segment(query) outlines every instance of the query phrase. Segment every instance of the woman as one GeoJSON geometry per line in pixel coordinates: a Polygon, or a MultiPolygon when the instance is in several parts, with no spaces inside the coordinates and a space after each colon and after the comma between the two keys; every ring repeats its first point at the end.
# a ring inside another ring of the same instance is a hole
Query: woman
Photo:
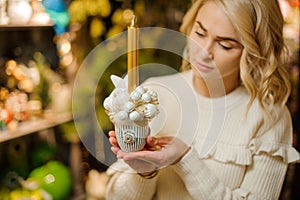
{"type": "Polygon", "coordinates": [[[180,112],[175,105],[170,106],[163,100],[169,97],[161,88],[157,88],[160,102],[165,106],[166,113],[171,112],[168,116],[165,127],[161,129],[160,137],[147,137],[147,147],[143,151],[127,153],[120,150],[117,144],[114,130],[109,133],[113,151],[119,160],[107,172],[111,176],[107,189],[107,199],[182,199],[278,199],[289,163],[299,161],[299,153],[291,146],[292,140],[292,126],[289,112],[285,106],[290,92],[290,86],[287,74],[283,66],[286,54],[282,33],[283,21],[277,0],[198,0],[192,6],[184,18],[181,31],[189,36],[186,54],[188,61],[183,66],[185,70],[180,74],[151,79],[146,82],[168,82],[172,84],[183,77],[190,85],[196,95],[199,118],[198,125],[193,132],[193,140],[186,141],[182,135],[189,133],[176,133],[176,138],[172,136],[177,124],[176,120],[180,120],[180,112]],[[125,170],[131,169],[132,173],[113,170],[117,168],[125,170]]]}

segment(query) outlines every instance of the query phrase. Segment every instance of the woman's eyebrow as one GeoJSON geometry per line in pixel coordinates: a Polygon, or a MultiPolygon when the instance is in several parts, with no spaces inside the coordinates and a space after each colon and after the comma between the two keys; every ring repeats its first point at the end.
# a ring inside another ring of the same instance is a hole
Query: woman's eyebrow
{"type": "Polygon", "coordinates": [[[205,28],[204,27],[200,21],[196,21],[196,22],[200,27],[203,31],[207,32],[207,29],[205,28]]]}
{"type": "MultiPolygon", "coordinates": [[[[235,43],[241,44],[239,41],[231,37],[221,36],[220,36],[215,37],[219,40],[223,40],[237,42],[235,43]]],[[[200,27],[203,31],[207,32],[207,30],[202,24],[200,21],[196,21],[196,22],[200,27]]]]}
{"type": "Polygon", "coordinates": [[[239,44],[241,43],[237,40],[233,38],[229,37],[216,36],[218,37],[215,37],[219,40],[226,41],[231,41],[239,44]]]}

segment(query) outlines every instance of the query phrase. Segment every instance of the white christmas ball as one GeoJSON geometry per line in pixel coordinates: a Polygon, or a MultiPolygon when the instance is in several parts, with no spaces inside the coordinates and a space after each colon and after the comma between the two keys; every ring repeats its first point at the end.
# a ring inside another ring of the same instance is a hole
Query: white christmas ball
{"type": "Polygon", "coordinates": [[[142,94],[141,100],[142,98],[143,102],[148,103],[151,101],[151,95],[149,93],[146,93],[142,94]]]}
{"type": "Polygon", "coordinates": [[[144,108],[144,116],[148,118],[152,118],[153,117],[157,114],[158,110],[156,106],[157,105],[151,104],[146,104],[144,108]]]}
{"type": "Polygon", "coordinates": [[[116,117],[117,117],[118,120],[123,121],[127,119],[128,119],[128,113],[125,111],[122,111],[118,112],[116,117]]]}
{"type": "Polygon", "coordinates": [[[148,90],[147,93],[150,94],[150,95],[152,99],[153,100],[157,100],[158,96],[156,92],[152,90],[148,90]]]}
{"type": "Polygon", "coordinates": [[[141,94],[145,93],[145,88],[143,86],[139,86],[134,90],[140,93],[141,94]]]}
{"type": "Polygon", "coordinates": [[[136,101],[140,99],[141,97],[141,93],[139,93],[139,92],[134,90],[134,91],[131,92],[130,96],[132,100],[136,101]]]}
{"type": "Polygon", "coordinates": [[[136,111],[132,111],[134,112],[129,113],[129,119],[133,121],[138,121],[142,119],[142,115],[138,112],[136,111]]]}
{"type": "Polygon", "coordinates": [[[135,104],[134,103],[129,101],[130,102],[128,102],[125,104],[123,109],[127,112],[128,112],[128,113],[133,111],[135,107],[135,104]]]}

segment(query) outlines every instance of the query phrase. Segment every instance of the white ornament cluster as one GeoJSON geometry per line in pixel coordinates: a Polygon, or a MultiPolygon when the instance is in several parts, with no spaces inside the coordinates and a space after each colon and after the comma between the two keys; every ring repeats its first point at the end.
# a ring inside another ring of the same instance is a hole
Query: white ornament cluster
{"type": "Polygon", "coordinates": [[[120,122],[130,120],[137,122],[149,121],[159,113],[158,106],[158,96],[156,92],[152,90],[143,87],[143,86],[139,86],[129,94],[124,88],[117,88],[113,91],[111,95],[104,100],[103,105],[109,117],[112,122],[120,122]]]}

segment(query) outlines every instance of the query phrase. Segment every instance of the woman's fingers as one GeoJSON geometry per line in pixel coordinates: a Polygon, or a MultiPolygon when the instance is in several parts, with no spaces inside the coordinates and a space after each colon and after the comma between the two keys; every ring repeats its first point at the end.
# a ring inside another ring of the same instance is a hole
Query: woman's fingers
{"type": "Polygon", "coordinates": [[[108,134],[110,137],[116,137],[115,131],[109,131],[108,134]]]}
{"type": "Polygon", "coordinates": [[[177,162],[190,150],[189,146],[187,145],[179,139],[172,137],[162,137],[160,138],[148,138],[149,145],[146,150],[135,152],[130,152],[128,153],[120,151],[118,154],[120,157],[126,161],[138,159],[136,160],[142,160],[156,165],[157,166],[164,166],[172,163],[177,162]]]}
{"type": "Polygon", "coordinates": [[[115,137],[111,137],[110,136],[109,141],[111,144],[111,145],[115,146],[119,146],[118,145],[117,141],[115,137]]]}
{"type": "Polygon", "coordinates": [[[175,137],[151,137],[150,135],[147,139],[147,144],[150,146],[163,146],[168,144],[172,142],[174,138],[175,137]]]}
{"type": "Polygon", "coordinates": [[[125,161],[136,160],[143,160],[157,165],[160,161],[161,160],[160,158],[162,154],[157,153],[160,151],[147,151],[147,150],[145,151],[132,152],[126,153],[128,152],[119,151],[117,156],[120,158],[124,159],[125,161]]]}
{"type": "Polygon", "coordinates": [[[120,150],[120,149],[121,148],[115,146],[111,147],[111,151],[115,154],[117,155],[120,150]]]}
{"type": "Polygon", "coordinates": [[[144,161],[150,164],[151,163],[156,166],[164,166],[170,163],[172,163],[183,155],[183,150],[186,146],[182,146],[181,142],[177,139],[173,137],[153,137],[149,136],[147,139],[147,144],[144,150],[135,152],[123,152],[119,147],[117,142],[116,137],[115,131],[111,131],[108,133],[109,137],[109,141],[112,145],[111,150],[116,155],[118,159],[122,159],[126,162],[130,162],[136,160],[144,161]]]}
{"type": "Polygon", "coordinates": [[[118,147],[118,143],[116,139],[116,136],[115,131],[109,131],[108,136],[109,134],[109,141],[111,145],[116,146],[118,147]]]}

